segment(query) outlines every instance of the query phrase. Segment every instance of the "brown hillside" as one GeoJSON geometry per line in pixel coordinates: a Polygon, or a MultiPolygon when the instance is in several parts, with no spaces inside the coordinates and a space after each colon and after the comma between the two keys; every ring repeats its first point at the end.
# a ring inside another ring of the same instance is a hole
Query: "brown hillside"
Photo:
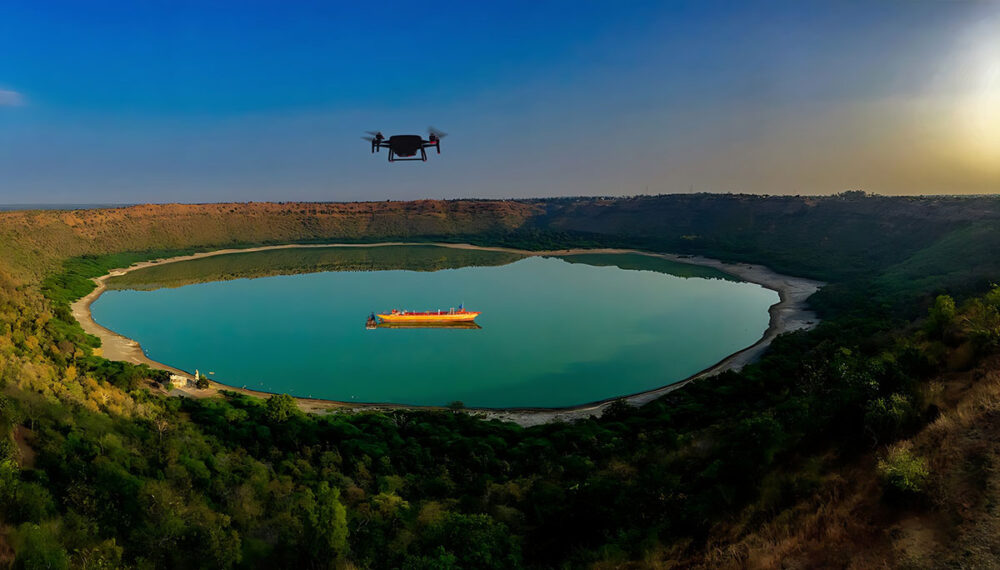
{"type": "MultiPolygon", "coordinates": [[[[706,569],[914,568],[1000,568],[1000,514],[997,507],[1000,496],[1000,423],[1000,357],[993,355],[969,371],[945,373],[930,383],[942,415],[911,437],[894,445],[908,448],[927,460],[931,476],[924,501],[897,502],[885,500],[875,467],[884,450],[869,453],[852,462],[825,473],[819,489],[807,499],[780,511],[763,513],[759,505],[752,506],[733,524],[719,524],[703,551],[682,562],[673,561],[678,567],[706,569]]],[[[660,559],[644,568],[670,564],[660,559]]]]}
{"type": "Polygon", "coordinates": [[[263,203],[143,205],[112,209],[8,212],[0,214],[0,261],[16,273],[39,275],[59,260],[78,255],[116,252],[330,239],[462,235],[511,230],[522,226],[529,217],[539,212],[541,207],[512,201],[441,201],[426,200],[409,202],[323,203],[263,203]]]}

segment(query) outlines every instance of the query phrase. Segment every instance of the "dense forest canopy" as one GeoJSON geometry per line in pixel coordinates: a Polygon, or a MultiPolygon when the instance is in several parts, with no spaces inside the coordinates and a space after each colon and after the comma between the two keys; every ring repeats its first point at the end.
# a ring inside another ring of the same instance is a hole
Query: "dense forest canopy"
{"type": "Polygon", "coordinates": [[[850,193],[827,197],[704,195],[511,201],[381,202],[350,204],[231,204],[140,206],[116,209],[0,212],[0,513],[4,521],[0,562],[19,568],[351,568],[435,568],[763,566],[777,548],[804,566],[838,565],[855,540],[873,562],[901,563],[890,533],[853,523],[837,508],[857,496],[853,512],[891,519],[915,512],[946,526],[953,545],[916,553],[915,566],[980,565],[997,547],[989,505],[996,497],[994,437],[973,446],[963,434],[984,427],[973,419],[999,411],[991,365],[1000,337],[999,199],[984,197],[885,197],[850,193]],[[402,411],[308,415],[285,395],[264,401],[234,394],[213,400],[164,397],[164,373],[95,357],[96,342],[73,321],[67,304],[92,290],[90,279],[133,262],[217,248],[280,243],[367,242],[394,240],[466,242],[543,250],[571,247],[625,247],[757,263],[830,283],[811,300],[825,319],[817,329],[780,336],[760,362],[686,387],[640,408],[617,405],[598,419],[528,428],[446,412],[402,411]],[[847,529],[818,543],[800,532],[829,533],[827,523],[847,529]],[[809,519],[822,506],[826,520],[809,519]],[[962,407],[974,395],[979,407],[962,407]]]}

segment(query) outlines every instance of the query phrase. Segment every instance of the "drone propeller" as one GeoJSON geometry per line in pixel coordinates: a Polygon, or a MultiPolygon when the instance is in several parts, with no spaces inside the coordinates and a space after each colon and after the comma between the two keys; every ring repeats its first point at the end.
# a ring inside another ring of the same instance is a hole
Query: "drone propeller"
{"type": "Polygon", "coordinates": [[[435,146],[438,154],[440,154],[440,140],[448,134],[438,130],[433,127],[428,127],[429,139],[435,146]]]}
{"type": "Polygon", "coordinates": [[[372,153],[377,152],[381,148],[380,143],[385,139],[381,132],[377,131],[364,131],[373,136],[365,137],[361,137],[361,138],[370,142],[371,144],[371,149],[372,153]]]}

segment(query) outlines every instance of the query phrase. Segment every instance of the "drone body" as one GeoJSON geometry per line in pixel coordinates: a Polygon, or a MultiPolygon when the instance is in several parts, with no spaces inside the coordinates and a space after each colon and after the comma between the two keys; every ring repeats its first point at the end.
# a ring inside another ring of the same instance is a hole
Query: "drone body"
{"type": "Polygon", "coordinates": [[[369,131],[370,137],[362,137],[371,142],[371,153],[379,152],[381,148],[388,148],[388,162],[403,161],[427,161],[426,148],[435,148],[440,155],[440,141],[446,134],[429,127],[429,138],[425,139],[420,135],[393,135],[386,139],[381,132],[373,132],[369,131]]]}

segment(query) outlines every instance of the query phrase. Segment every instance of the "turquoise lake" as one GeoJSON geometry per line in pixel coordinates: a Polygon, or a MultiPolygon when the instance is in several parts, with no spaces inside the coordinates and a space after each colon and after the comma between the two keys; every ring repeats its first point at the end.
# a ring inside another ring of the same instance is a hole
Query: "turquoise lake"
{"type": "Polygon", "coordinates": [[[459,401],[471,407],[559,407],[576,405],[644,391],[677,382],[758,341],[769,324],[768,308],[779,300],[776,291],[736,280],[714,270],[632,254],[541,257],[427,246],[388,246],[384,247],[314,248],[234,254],[155,266],[109,280],[109,289],[90,307],[97,323],[140,342],[149,358],[193,373],[196,368],[216,381],[238,387],[343,401],[438,405],[459,401]],[[460,305],[481,312],[478,329],[364,329],[365,318],[373,311],[446,309],[460,305]]]}

